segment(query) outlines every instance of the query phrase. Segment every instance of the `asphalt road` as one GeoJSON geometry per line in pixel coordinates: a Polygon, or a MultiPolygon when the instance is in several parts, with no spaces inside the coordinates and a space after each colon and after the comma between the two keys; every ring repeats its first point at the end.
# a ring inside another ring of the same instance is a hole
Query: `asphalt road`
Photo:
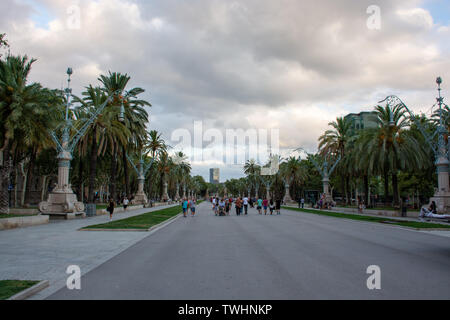
{"type": "Polygon", "coordinates": [[[396,227],[307,214],[284,210],[281,216],[259,216],[253,208],[247,216],[214,217],[208,202],[199,206],[197,217],[181,218],[146,238],[82,277],[82,290],[71,291],[63,288],[48,299],[178,299],[182,300],[215,299],[239,300],[244,299],[450,299],[450,238],[403,229],[396,227]],[[381,290],[368,290],[366,283],[369,276],[366,272],[369,265],[378,265],[381,270],[381,290]]]}

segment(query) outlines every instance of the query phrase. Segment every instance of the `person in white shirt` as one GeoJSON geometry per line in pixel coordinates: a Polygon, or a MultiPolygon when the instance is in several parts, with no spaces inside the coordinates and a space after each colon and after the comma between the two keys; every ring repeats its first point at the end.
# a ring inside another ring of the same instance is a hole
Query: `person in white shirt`
{"type": "Polygon", "coordinates": [[[225,208],[226,204],[224,199],[221,199],[218,204],[219,208],[219,215],[225,215],[225,208]]]}
{"type": "Polygon", "coordinates": [[[125,210],[126,212],[129,202],[129,201],[127,197],[125,197],[123,201],[124,212],[125,210]]]}
{"type": "Polygon", "coordinates": [[[248,213],[248,207],[249,201],[248,197],[245,197],[243,198],[244,212],[246,216],[248,213]]]}

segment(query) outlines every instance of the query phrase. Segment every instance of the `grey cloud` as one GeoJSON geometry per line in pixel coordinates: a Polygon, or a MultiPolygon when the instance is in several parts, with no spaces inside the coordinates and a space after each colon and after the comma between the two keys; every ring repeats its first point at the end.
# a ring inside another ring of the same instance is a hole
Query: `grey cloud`
{"type": "Polygon", "coordinates": [[[54,0],[42,0],[41,2],[62,26],[53,30],[37,30],[28,25],[34,10],[18,1],[0,1],[0,27],[7,32],[14,53],[26,53],[39,59],[32,72],[32,79],[51,87],[60,87],[65,78],[64,71],[69,64],[75,71],[73,83],[75,90],[79,92],[89,83],[97,84],[97,76],[110,70],[132,75],[132,85],[146,88],[145,98],[152,102],[150,128],[161,130],[168,139],[173,129],[181,127],[191,128],[194,120],[203,119],[208,125],[221,129],[230,128],[269,127],[276,123],[280,126],[282,145],[294,147],[301,145],[313,149],[317,144],[317,138],[332,118],[342,114],[342,110],[357,111],[370,108],[385,95],[392,93],[411,94],[413,102],[421,106],[426,105],[437,74],[449,79],[450,61],[445,41],[432,30],[399,18],[397,11],[420,7],[421,1],[411,0],[378,0],[382,16],[382,27],[379,32],[366,29],[367,8],[374,1],[332,0],[301,1],[289,0],[274,1],[268,0],[229,1],[221,0],[167,0],[163,1],[125,0],[96,1],[80,0],[82,12],[82,25],[80,30],[65,30],[67,3],[54,0]],[[151,26],[152,19],[160,19],[162,26],[156,29],[151,26]],[[269,111],[277,111],[275,118],[268,118],[269,111]],[[257,122],[252,119],[260,116],[264,117],[257,122]]]}

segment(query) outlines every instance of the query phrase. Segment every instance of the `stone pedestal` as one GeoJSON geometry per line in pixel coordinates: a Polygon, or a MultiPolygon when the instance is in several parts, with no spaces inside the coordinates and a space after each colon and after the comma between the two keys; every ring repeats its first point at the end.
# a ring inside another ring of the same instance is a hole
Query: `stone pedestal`
{"type": "Polygon", "coordinates": [[[39,210],[44,214],[50,214],[54,215],[58,214],[65,215],[69,213],[79,213],[84,212],[84,205],[82,202],[78,202],[77,198],[73,191],[69,182],[69,174],[71,157],[69,152],[63,152],[59,155],[58,172],[58,183],[54,190],[48,195],[48,200],[39,204],[39,210]]]}
{"type": "Polygon", "coordinates": [[[438,214],[449,214],[450,212],[450,192],[437,192],[430,200],[430,205],[433,200],[436,204],[438,214]]]}
{"type": "Polygon", "coordinates": [[[435,193],[435,194],[430,200],[430,205],[433,200],[436,204],[438,214],[446,214],[450,213],[450,201],[449,178],[449,160],[445,157],[440,157],[436,163],[438,175],[438,188],[435,193]]]}
{"type": "Polygon", "coordinates": [[[286,184],[285,187],[285,196],[283,200],[285,204],[289,203],[292,203],[293,201],[290,195],[290,188],[289,184],[286,184]]]}
{"type": "Polygon", "coordinates": [[[145,180],[146,179],[141,177],[138,181],[138,190],[134,197],[134,198],[131,203],[133,205],[144,205],[144,206],[148,203],[148,199],[144,191],[144,186],[145,180]]]}

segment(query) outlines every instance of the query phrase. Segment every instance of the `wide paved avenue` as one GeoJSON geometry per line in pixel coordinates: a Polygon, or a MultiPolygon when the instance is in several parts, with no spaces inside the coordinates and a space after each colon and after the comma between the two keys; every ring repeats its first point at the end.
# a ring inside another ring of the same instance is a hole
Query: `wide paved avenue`
{"type": "Polygon", "coordinates": [[[64,288],[52,295],[49,299],[233,299],[450,299],[450,238],[378,224],[345,220],[284,210],[281,216],[259,216],[255,209],[250,209],[248,216],[215,217],[208,202],[197,207],[197,217],[180,218],[166,227],[147,237],[82,277],[82,289],[71,291],[64,288]],[[369,276],[366,272],[369,265],[378,265],[381,269],[381,290],[368,290],[366,283],[369,276]]]}

